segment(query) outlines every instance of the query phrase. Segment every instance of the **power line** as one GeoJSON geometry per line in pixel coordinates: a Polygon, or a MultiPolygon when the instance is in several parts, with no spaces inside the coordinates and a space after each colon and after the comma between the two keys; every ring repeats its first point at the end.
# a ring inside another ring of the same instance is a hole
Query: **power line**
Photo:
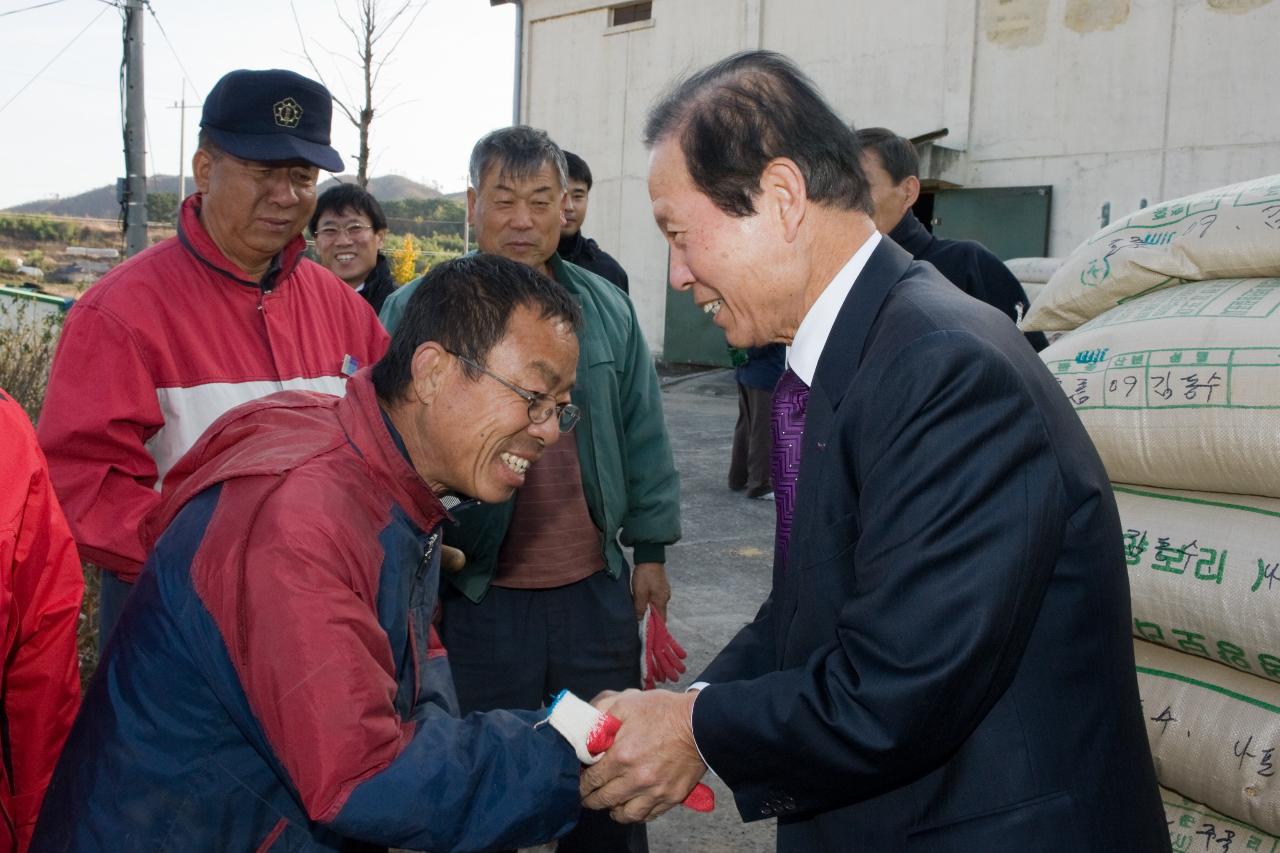
{"type": "Polygon", "coordinates": [[[30,11],[58,4],[66,0],[49,0],[43,3],[0,13],[0,17],[5,17],[23,12],[30,11]]]}
{"type": "Polygon", "coordinates": [[[143,4],[155,22],[166,44],[182,72],[184,77],[195,93],[199,96],[201,91],[192,81],[179,56],[168,36],[163,26],[155,12],[150,0],[142,0],[143,4]]]}
{"type": "Polygon", "coordinates": [[[103,9],[56,54],[24,85],[10,99],[0,106],[0,113],[10,105],[28,88],[64,53],[103,15],[110,6],[103,9]]]}

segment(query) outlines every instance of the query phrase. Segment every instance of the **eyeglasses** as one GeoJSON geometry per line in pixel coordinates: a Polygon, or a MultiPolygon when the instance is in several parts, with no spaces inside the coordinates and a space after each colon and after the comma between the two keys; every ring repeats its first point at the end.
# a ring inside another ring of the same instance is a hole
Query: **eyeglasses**
{"type": "Polygon", "coordinates": [[[453,355],[461,361],[501,384],[518,395],[528,403],[527,412],[530,422],[536,425],[547,422],[554,413],[557,418],[559,432],[564,433],[571,431],[578,421],[581,413],[579,407],[571,403],[557,403],[552,396],[544,393],[535,393],[522,388],[494,373],[468,357],[449,351],[453,355]]]}
{"type": "Polygon", "coordinates": [[[340,233],[353,240],[357,239],[363,236],[366,231],[372,230],[372,226],[367,224],[359,223],[351,223],[341,227],[335,226],[327,226],[320,228],[316,231],[317,238],[323,238],[327,240],[332,240],[337,238],[340,233]]]}

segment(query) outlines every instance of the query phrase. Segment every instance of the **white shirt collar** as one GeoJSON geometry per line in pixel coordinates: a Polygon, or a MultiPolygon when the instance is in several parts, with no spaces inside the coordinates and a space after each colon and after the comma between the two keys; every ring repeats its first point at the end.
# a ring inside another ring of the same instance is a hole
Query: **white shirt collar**
{"type": "Polygon", "coordinates": [[[854,283],[864,268],[869,258],[881,239],[881,234],[874,232],[836,274],[803,318],[787,351],[787,364],[798,377],[808,385],[812,385],[818,362],[839,313],[854,283]]]}

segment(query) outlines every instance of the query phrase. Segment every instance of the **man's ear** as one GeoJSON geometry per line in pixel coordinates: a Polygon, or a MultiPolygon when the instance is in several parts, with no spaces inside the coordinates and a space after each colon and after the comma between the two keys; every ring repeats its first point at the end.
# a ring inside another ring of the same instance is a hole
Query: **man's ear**
{"type": "Polygon", "coordinates": [[[209,178],[214,158],[208,151],[202,148],[197,148],[192,157],[192,166],[193,182],[197,192],[206,193],[209,187],[209,178]]]}
{"type": "Polygon", "coordinates": [[[905,215],[906,210],[911,209],[919,198],[921,187],[918,176],[910,175],[904,179],[900,187],[904,195],[905,206],[902,212],[905,215]]]}
{"type": "Polygon", "coordinates": [[[772,160],[765,166],[761,178],[761,197],[756,201],[763,211],[770,211],[780,219],[787,242],[794,241],[807,209],[807,198],[805,180],[795,162],[788,158],[780,157],[772,160]]]}
{"type": "Polygon", "coordinates": [[[466,192],[467,202],[467,220],[473,227],[475,224],[475,209],[477,198],[477,193],[476,188],[468,187],[466,192]]]}
{"type": "Polygon", "coordinates": [[[428,341],[419,346],[412,357],[411,364],[412,379],[411,384],[411,399],[425,405],[430,405],[435,402],[441,392],[445,373],[449,366],[450,356],[437,341],[428,341]]]}

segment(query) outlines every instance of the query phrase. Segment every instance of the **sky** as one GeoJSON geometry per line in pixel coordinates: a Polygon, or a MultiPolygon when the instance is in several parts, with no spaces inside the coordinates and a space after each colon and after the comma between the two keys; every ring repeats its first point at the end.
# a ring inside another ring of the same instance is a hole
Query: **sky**
{"type": "MultiPolygon", "coordinates": [[[[0,208],[51,196],[67,196],[110,183],[125,173],[118,83],[122,53],[122,16],[107,0],[0,0],[0,208]]],[[[492,8],[486,0],[429,0],[387,63],[375,92],[375,118],[371,127],[372,175],[397,174],[453,192],[463,188],[470,148],[483,133],[511,122],[515,9],[510,3],[492,8]]],[[[178,174],[181,131],[185,128],[186,175],[199,123],[201,99],[223,73],[238,68],[285,68],[316,78],[304,56],[289,0],[151,0],[144,26],[144,87],[147,95],[147,174],[178,174]],[[173,108],[185,95],[188,110],[173,108]]],[[[294,0],[310,52],[332,92],[350,103],[359,91],[360,72],[352,37],[340,24],[338,8],[353,22],[355,0],[294,0]]],[[[333,143],[355,173],[359,134],[334,105],[333,143]]],[[[397,8],[402,0],[380,0],[384,9],[397,8]]]]}

